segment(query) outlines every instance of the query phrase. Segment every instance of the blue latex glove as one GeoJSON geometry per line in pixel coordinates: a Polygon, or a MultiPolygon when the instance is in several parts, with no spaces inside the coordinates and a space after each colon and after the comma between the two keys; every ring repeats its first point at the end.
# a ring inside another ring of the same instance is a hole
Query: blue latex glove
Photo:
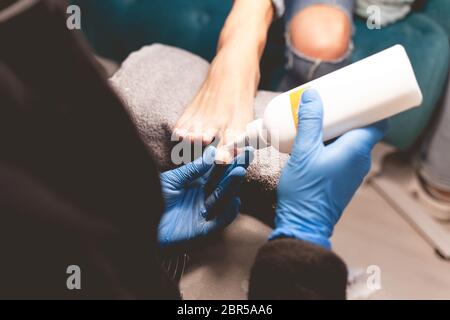
{"type": "Polygon", "coordinates": [[[369,171],[371,163],[371,152],[376,143],[382,139],[387,129],[387,122],[383,121],[369,127],[353,130],[341,136],[334,142],[325,146],[322,140],[323,106],[320,97],[316,91],[309,90],[303,93],[298,115],[298,132],[291,156],[282,172],[278,188],[278,202],[276,212],[275,229],[271,235],[271,239],[279,237],[291,237],[311,242],[326,248],[331,248],[330,239],[335,225],[341,216],[344,210],[369,171]]]}
{"type": "Polygon", "coordinates": [[[225,168],[224,173],[213,192],[209,195],[205,195],[205,185],[214,166],[216,148],[208,147],[201,158],[179,168],[162,173],[160,177],[162,192],[165,203],[165,210],[159,225],[158,239],[161,245],[170,245],[204,236],[216,230],[222,229],[229,225],[239,214],[240,202],[238,194],[248,166],[253,158],[253,149],[247,149],[235,158],[233,162],[225,168]],[[215,218],[209,219],[213,214],[215,218]]]}

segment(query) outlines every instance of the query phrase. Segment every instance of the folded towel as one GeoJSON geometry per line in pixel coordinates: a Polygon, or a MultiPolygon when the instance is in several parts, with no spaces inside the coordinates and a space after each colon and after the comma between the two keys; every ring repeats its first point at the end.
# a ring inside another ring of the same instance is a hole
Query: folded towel
{"type": "MultiPolygon", "coordinates": [[[[201,58],[186,51],[173,47],[157,44],[143,48],[131,54],[123,63],[121,67],[110,80],[112,85],[127,107],[144,141],[153,154],[161,171],[177,167],[171,160],[171,150],[174,144],[171,140],[172,129],[185,108],[193,99],[200,88],[208,72],[209,64],[201,58]]],[[[256,151],[255,160],[249,168],[246,180],[241,190],[242,211],[256,216],[268,224],[272,224],[274,207],[276,200],[276,188],[281,170],[288,156],[280,153],[272,147],[256,151]]],[[[278,93],[263,91],[259,91],[256,96],[254,108],[256,118],[261,117],[267,104],[278,93]]]]}

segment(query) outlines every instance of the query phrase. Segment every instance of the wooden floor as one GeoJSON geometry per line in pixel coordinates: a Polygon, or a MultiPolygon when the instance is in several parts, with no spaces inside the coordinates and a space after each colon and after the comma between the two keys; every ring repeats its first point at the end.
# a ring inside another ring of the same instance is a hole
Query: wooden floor
{"type": "Polygon", "coordinates": [[[376,265],[380,267],[381,273],[381,283],[382,289],[373,296],[374,299],[450,299],[450,262],[441,259],[424,239],[369,186],[364,186],[349,207],[344,217],[337,227],[333,239],[335,251],[341,255],[349,267],[360,267],[365,269],[370,265],[376,265]]]}
{"type": "MultiPolygon", "coordinates": [[[[365,270],[368,266],[375,265],[381,269],[381,289],[372,295],[370,299],[450,299],[450,262],[442,260],[429,245],[370,185],[364,185],[358,192],[337,227],[332,240],[335,251],[341,255],[351,269],[355,268],[365,270]]],[[[258,248],[265,242],[270,229],[249,216],[242,215],[239,219],[228,228],[220,240],[212,244],[197,257],[193,257],[191,266],[187,271],[181,282],[181,288],[185,299],[245,299],[250,268],[258,248]]]]}

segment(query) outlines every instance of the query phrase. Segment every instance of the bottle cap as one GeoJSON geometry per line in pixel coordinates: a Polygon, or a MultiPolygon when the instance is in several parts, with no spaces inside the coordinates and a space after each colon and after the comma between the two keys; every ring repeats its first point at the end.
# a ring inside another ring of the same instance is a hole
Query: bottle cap
{"type": "Polygon", "coordinates": [[[267,142],[268,139],[265,136],[265,131],[264,126],[263,119],[258,119],[253,121],[247,125],[246,132],[240,136],[234,141],[224,146],[225,149],[232,150],[235,148],[243,148],[247,146],[250,146],[256,149],[261,149],[270,146],[270,143],[267,142]]]}
{"type": "Polygon", "coordinates": [[[266,131],[264,127],[263,119],[258,119],[248,124],[246,130],[246,144],[251,146],[255,148],[256,149],[261,149],[270,146],[269,140],[266,131]]]}

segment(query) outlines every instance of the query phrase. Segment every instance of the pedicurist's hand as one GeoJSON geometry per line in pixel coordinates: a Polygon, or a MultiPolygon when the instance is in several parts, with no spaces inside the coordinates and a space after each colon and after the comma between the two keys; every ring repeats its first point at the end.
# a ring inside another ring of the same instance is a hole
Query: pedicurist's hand
{"type": "Polygon", "coordinates": [[[165,172],[160,175],[163,196],[165,203],[165,212],[160,220],[158,238],[161,245],[167,245],[174,244],[204,236],[214,231],[222,229],[229,225],[238,216],[240,207],[239,190],[247,169],[253,158],[253,150],[247,149],[236,157],[232,163],[222,168],[223,172],[214,184],[212,192],[208,195],[205,187],[215,166],[214,162],[216,150],[214,147],[208,147],[201,158],[179,168],[165,172]]]}
{"type": "Polygon", "coordinates": [[[311,242],[326,248],[331,248],[330,239],[335,225],[358,188],[369,171],[371,162],[371,151],[377,142],[381,140],[387,128],[386,121],[364,128],[353,130],[343,135],[334,142],[326,146],[322,141],[323,108],[320,97],[316,91],[308,90],[302,96],[301,104],[298,115],[299,123],[298,132],[291,156],[282,172],[278,189],[278,202],[276,212],[275,229],[271,235],[271,239],[282,237],[290,237],[311,242]]]}

